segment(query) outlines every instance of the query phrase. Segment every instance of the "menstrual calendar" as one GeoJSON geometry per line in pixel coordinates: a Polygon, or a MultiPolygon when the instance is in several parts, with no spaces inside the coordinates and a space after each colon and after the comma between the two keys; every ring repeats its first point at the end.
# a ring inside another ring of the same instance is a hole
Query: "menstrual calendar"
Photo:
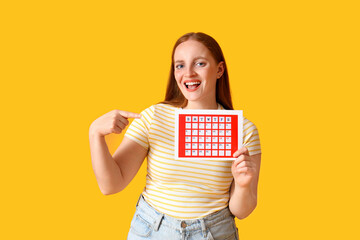
{"type": "Polygon", "coordinates": [[[233,155],[234,152],[241,148],[243,136],[243,112],[240,110],[185,110],[179,109],[175,111],[175,159],[193,159],[222,160],[234,160],[233,155]]]}

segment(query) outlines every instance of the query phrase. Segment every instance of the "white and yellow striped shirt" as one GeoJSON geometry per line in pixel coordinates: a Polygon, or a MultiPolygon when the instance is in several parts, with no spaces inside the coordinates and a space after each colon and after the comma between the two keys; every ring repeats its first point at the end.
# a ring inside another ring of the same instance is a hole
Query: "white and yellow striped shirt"
{"type": "MultiPolygon", "coordinates": [[[[147,174],[146,185],[143,194],[146,201],[153,207],[160,212],[176,218],[187,219],[201,218],[209,214],[222,209],[228,206],[230,185],[233,179],[231,168],[232,161],[198,160],[176,160],[174,157],[175,111],[176,107],[166,104],[156,104],[141,112],[142,119],[135,119],[129,127],[125,135],[148,150],[147,174]]],[[[243,145],[247,147],[250,155],[261,153],[260,142],[258,132],[256,126],[251,122],[243,117],[243,145]]],[[[224,109],[219,103],[218,109],[224,109]]]]}

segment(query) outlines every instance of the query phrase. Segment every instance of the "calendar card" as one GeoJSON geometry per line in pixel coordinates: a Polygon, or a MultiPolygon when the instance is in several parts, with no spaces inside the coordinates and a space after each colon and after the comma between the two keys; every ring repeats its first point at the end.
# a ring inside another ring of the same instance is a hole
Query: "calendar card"
{"type": "Polygon", "coordinates": [[[197,159],[220,160],[236,160],[233,156],[234,152],[241,148],[243,136],[243,114],[242,110],[189,110],[177,109],[175,112],[175,159],[197,159]]]}

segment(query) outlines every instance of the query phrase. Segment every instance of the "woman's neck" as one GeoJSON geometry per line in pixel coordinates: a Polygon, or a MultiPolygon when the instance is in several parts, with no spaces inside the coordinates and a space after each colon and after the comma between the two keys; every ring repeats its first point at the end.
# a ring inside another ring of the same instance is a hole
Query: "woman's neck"
{"type": "Polygon", "coordinates": [[[218,109],[218,105],[216,101],[215,100],[211,102],[198,102],[188,101],[187,106],[182,109],[218,109]]]}

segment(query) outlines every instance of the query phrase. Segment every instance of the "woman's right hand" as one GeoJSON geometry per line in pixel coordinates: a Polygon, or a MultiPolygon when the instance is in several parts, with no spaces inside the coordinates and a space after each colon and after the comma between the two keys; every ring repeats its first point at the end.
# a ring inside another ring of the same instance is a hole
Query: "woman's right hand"
{"type": "Polygon", "coordinates": [[[113,110],[101,116],[95,120],[94,121],[91,125],[89,130],[90,134],[95,134],[99,136],[104,136],[109,134],[112,133],[120,134],[126,127],[129,123],[128,118],[141,118],[140,114],[125,111],[117,110],[113,110]]]}

